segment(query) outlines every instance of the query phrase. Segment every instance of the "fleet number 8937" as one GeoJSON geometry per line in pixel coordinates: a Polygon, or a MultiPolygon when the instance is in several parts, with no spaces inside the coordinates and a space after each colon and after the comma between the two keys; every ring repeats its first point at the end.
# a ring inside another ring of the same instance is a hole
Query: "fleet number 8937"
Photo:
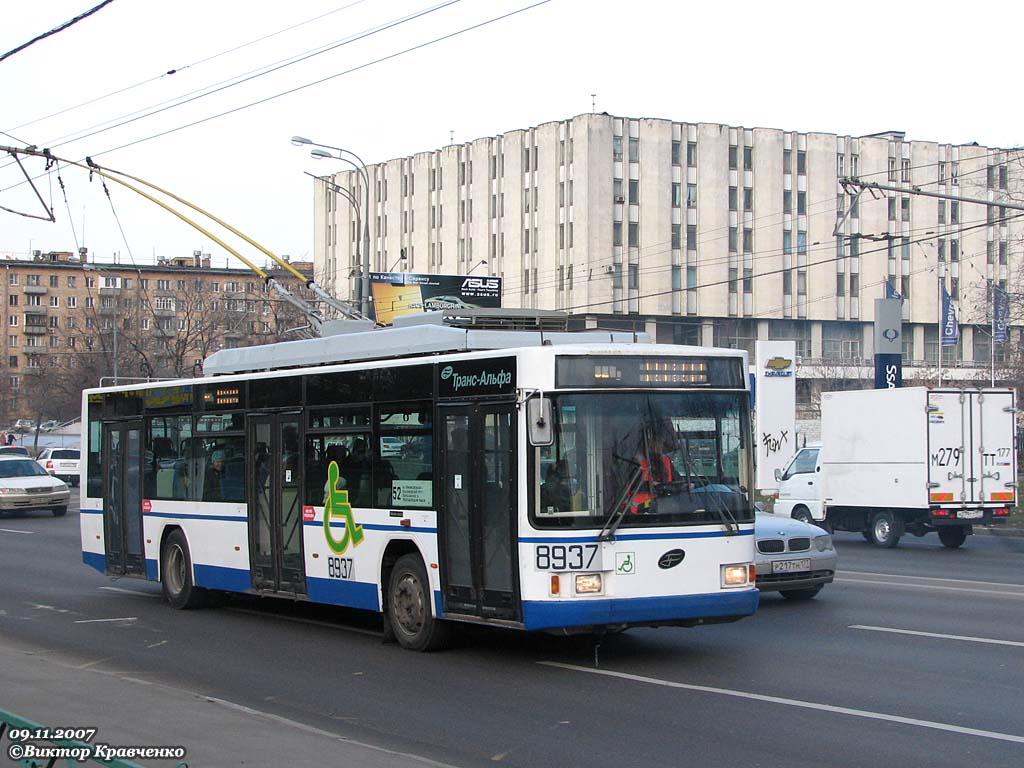
{"type": "Polygon", "coordinates": [[[537,570],[546,571],[570,571],[600,569],[600,563],[596,561],[600,546],[596,544],[571,544],[569,545],[537,545],[535,549],[535,565],[537,570]]]}

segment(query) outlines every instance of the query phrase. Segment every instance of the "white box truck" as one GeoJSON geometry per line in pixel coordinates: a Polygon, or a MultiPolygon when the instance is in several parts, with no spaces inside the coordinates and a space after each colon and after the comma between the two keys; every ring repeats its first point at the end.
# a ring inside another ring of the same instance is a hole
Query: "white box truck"
{"type": "Polygon", "coordinates": [[[824,524],[830,530],[860,531],[866,539],[884,547],[895,547],[904,532],[919,536],[935,530],[946,547],[958,548],[973,531],[972,525],[1004,522],[1017,498],[1016,416],[1015,391],[1011,389],[965,389],[912,387],[827,393],[822,396],[821,448],[809,447],[798,452],[785,470],[779,473],[780,486],[776,512],[824,524]]]}

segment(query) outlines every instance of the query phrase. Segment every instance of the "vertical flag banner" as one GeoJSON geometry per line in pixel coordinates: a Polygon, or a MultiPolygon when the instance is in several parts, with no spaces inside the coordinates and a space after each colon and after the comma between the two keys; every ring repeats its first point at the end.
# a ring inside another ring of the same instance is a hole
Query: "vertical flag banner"
{"type": "Polygon", "coordinates": [[[940,326],[941,334],[941,346],[955,346],[959,340],[960,331],[958,321],[956,315],[955,308],[945,287],[946,286],[942,286],[941,297],[942,297],[941,308],[941,322],[940,326]]]}
{"type": "Polygon", "coordinates": [[[993,340],[997,342],[1006,342],[1009,316],[1009,297],[1006,291],[993,284],[993,340]]]}
{"type": "Polygon", "coordinates": [[[887,279],[884,284],[884,299],[902,299],[901,295],[897,292],[889,280],[887,279]]]}

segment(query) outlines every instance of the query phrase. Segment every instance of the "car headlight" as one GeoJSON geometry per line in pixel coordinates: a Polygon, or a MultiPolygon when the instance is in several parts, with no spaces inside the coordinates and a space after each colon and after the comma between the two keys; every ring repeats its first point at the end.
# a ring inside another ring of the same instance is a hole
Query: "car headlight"
{"type": "Polygon", "coordinates": [[[0,495],[6,495],[10,494],[14,492],[14,489],[6,487],[0,487],[0,495]]]}
{"type": "Polygon", "coordinates": [[[818,551],[825,551],[833,549],[832,537],[828,534],[817,536],[813,539],[814,548],[818,551]]]}

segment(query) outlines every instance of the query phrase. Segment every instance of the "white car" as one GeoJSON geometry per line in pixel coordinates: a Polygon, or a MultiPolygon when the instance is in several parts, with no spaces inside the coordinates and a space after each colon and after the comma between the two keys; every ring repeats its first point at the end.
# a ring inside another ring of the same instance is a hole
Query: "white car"
{"type": "Polygon", "coordinates": [[[382,458],[401,457],[404,444],[400,438],[392,436],[384,436],[380,438],[380,455],[382,458]]]}
{"type": "Polygon", "coordinates": [[[72,486],[79,486],[80,449],[60,448],[46,448],[36,457],[36,461],[51,475],[55,476],[72,486]]]}
{"type": "Polygon", "coordinates": [[[57,478],[51,476],[37,463],[28,457],[10,456],[0,456],[0,515],[9,512],[18,512],[38,510],[49,510],[56,518],[66,515],[70,493],[66,484],[57,478]]]}
{"type": "Polygon", "coordinates": [[[763,511],[758,507],[755,518],[756,562],[756,584],[760,591],[779,591],[784,598],[795,600],[807,600],[815,597],[824,585],[833,581],[837,563],[836,551],[830,535],[820,527],[791,518],[763,511]]]}

